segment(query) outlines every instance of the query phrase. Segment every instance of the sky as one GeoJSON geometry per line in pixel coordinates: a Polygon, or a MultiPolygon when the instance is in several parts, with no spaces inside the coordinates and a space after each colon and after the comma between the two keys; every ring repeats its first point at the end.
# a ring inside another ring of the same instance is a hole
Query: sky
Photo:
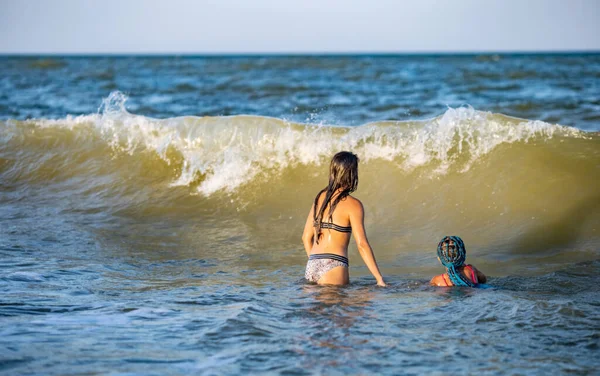
{"type": "Polygon", "coordinates": [[[472,52],[564,51],[600,51],[600,0],[324,0],[108,0],[0,0],[0,54],[148,54],[339,53],[405,53],[472,52]]]}

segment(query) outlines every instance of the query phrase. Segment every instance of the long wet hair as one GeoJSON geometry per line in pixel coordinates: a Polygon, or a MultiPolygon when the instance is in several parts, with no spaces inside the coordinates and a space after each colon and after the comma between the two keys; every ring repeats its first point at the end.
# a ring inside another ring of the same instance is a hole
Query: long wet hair
{"type": "Polygon", "coordinates": [[[321,236],[321,227],[325,210],[329,205],[329,222],[333,222],[332,216],[338,203],[357,189],[358,183],[358,166],[359,158],[353,153],[346,151],[336,153],[330,163],[329,183],[327,187],[318,192],[314,200],[313,221],[314,219],[315,242],[318,244],[319,237],[321,236]],[[317,209],[319,198],[324,191],[326,193],[324,200],[320,207],[317,209]],[[341,193],[332,201],[333,195],[338,189],[342,189],[341,193]]]}
{"type": "Polygon", "coordinates": [[[448,276],[455,286],[462,286],[475,287],[475,284],[471,281],[463,276],[457,269],[464,265],[466,258],[466,249],[464,243],[460,237],[456,236],[446,236],[438,243],[437,254],[440,261],[447,269],[448,276]]]}

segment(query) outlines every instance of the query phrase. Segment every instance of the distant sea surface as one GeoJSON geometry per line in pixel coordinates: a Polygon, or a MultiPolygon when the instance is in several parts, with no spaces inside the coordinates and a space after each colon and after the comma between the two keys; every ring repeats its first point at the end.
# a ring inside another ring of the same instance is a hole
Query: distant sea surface
{"type": "Polygon", "coordinates": [[[391,374],[598,374],[600,359],[600,54],[488,54],[482,55],[270,56],[122,56],[63,57],[0,56],[0,374],[391,374]],[[378,288],[352,242],[349,250],[351,285],[341,288],[313,286],[303,280],[306,255],[299,239],[314,195],[327,184],[329,159],[339,150],[351,150],[360,157],[360,184],[354,195],[364,203],[366,230],[389,288],[378,288]],[[428,286],[429,278],[444,271],[434,252],[443,235],[461,235],[467,246],[467,259],[490,277],[488,289],[436,288],[428,286]]]}

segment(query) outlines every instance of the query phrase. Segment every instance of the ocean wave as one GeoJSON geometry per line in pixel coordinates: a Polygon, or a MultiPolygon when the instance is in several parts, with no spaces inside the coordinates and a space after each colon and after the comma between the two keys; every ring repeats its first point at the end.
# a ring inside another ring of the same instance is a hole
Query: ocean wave
{"type": "MultiPolygon", "coordinates": [[[[114,216],[144,222],[149,220],[204,224],[205,230],[185,234],[192,241],[208,237],[226,242],[232,235],[221,227],[234,227],[236,236],[295,244],[311,200],[327,181],[327,166],[333,153],[349,149],[361,157],[358,195],[370,215],[365,219],[376,246],[392,253],[394,249],[420,250],[436,242],[439,234],[459,234],[483,252],[497,253],[504,263],[524,255],[552,263],[557,252],[574,248],[571,258],[585,260],[597,250],[600,206],[600,135],[534,120],[518,119],[465,107],[447,109],[443,115],[428,120],[375,122],[357,126],[294,123],[281,119],[255,116],[150,118],[126,112],[126,96],[114,92],[96,114],[58,119],[12,120],[0,122],[0,189],[12,193],[5,198],[11,202],[28,202],[39,208],[54,200],[63,211],[101,218],[102,223],[109,223],[114,216]]],[[[417,265],[423,260],[415,253],[411,262],[417,265]]],[[[269,247],[256,239],[253,248],[269,247]]]]}
{"type": "Polygon", "coordinates": [[[355,126],[345,126],[295,123],[280,119],[257,116],[183,117],[156,119],[129,113],[126,109],[126,95],[114,91],[103,103],[96,114],[58,119],[41,119],[3,122],[3,144],[31,143],[46,148],[63,144],[61,152],[69,154],[69,148],[92,148],[103,149],[107,147],[114,153],[133,155],[153,153],[174,169],[175,175],[169,177],[171,186],[194,186],[199,193],[208,196],[220,191],[233,192],[262,174],[300,166],[327,164],[330,157],[339,150],[352,150],[366,163],[378,160],[392,162],[399,171],[408,172],[421,167],[428,167],[433,175],[443,175],[453,171],[465,172],[500,145],[538,141],[545,142],[559,136],[562,140],[591,137],[584,132],[573,128],[538,121],[512,118],[501,114],[478,111],[470,107],[449,108],[440,116],[427,120],[378,122],[355,126]]]}

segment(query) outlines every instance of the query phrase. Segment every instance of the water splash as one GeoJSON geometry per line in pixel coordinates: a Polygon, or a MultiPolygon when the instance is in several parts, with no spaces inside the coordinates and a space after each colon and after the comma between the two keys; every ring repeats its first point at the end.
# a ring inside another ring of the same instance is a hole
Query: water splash
{"type": "Polygon", "coordinates": [[[105,116],[118,115],[127,113],[126,109],[125,104],[129,97],[123,93],[119,91],[113,91],[107,98],[103,99],[101,104],[98,110],[98,114],[105,116]]]}

